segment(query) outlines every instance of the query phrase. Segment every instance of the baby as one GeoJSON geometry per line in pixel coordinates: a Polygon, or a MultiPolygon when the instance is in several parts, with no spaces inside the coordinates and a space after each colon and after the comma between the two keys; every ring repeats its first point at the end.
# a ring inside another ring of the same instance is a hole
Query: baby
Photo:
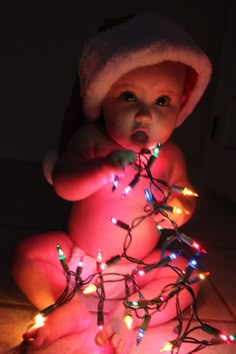
{"type": "MultiPolygon", "coordinates": [[[[155,264],[161,260],[161,251],[156,247],[160,237],[157,226],[164,228],[175,228],[187,222],[195,209],[195,199],[181,195],[174,190],[170,193],[165,193],[169,186],[182,186],[191,189],[183,156],[179,148],[169,139],[174,129],[179,126],[192,111],[206,89],[211,73],[211,66],[207,57],[184,31],[177,26],[154,14],[144,14],[133,18],[97,34],[91,39],[82,52],[79,68],[80,87],[85,121],[68,143],[64,152],[55,164],[52,175],[53,186],[60,197],[73,202],[68,221],[68,232],[52,232],[31,236],[19,245],[13,267],[13,274],[18,285],[31,302],[41,311],[57,301],[65,287],[65,275],[57,256],[56,245],[60,245],[68,263],[69,269],[75,271],[79,261],[82,281],[97,271],[98,278],[90,281],[104,290],[104,303],[99,315],[101,328],[94,332],[94,354],[97,345],[102,346],[109,342],[111,353],[129,353],[134,339],[132,329],[128,329],[124,321],[124,298],[129,304],[140,299],[140,291],[143,299],[152,299],[157,297],[165,286],[176,282],[177,276],[171,267],[153,267],[141,276],[136,270],[142,265],[155,264]],[[117,274],[121,276],[129,274],[131,280],[124,285],[117,278],[117,274]],[[107,268],[102,266],[117,255],[120,261],[107,268]],[[107,317],[103,326],[103,311],[107,317]]],[[[84,295],[79,290],[70,300],[48,315],[44,326],[30,329],[23,336],[35,348],[44,348],[57,339],[68,334],[88,331],[94,320],[92,312],[97,310],[98,296],[84,295]]],[[[174,295],[161,310],[151,312],[149,326],[156,326],[177,316],[174,295]]],[[[192,299],[188,291],[182,290],[179,295],[182,310],[191,304],[192,299]]],[[[170,262],[177,269],[184,270],[188,262],[181,255],[170,262]]],[[[142,325],[144,317],[133,314],[133,329],[142,325]]],[[[196,282],[192,287],[196,295],[199,288],[196,282]]]]}

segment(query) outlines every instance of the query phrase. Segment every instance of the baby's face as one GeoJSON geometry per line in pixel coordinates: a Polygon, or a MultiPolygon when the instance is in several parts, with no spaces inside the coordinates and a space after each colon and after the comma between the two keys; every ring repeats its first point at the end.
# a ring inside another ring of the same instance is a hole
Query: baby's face
{"type": "Polygon", "coordinates": [[[166,62],[157,65],[138,68],[129,72],[123,76],[113,85],[103,101],[102,107],[106,129],[112,139],[124,148],[133,150],[138,152],[143,148],[152,148],[159,142],[163,143],[167,141],[176,126],[177,116],[182,104],[184,100],[184,88],[186,68],[183,64],[171,62],[166,62]]]}

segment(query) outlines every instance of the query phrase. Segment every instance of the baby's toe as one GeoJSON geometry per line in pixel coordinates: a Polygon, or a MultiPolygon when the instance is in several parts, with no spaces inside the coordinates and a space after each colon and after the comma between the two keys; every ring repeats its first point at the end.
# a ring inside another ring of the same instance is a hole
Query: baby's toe
{"type": "Polygon", "coordinates": [[[113,332],[112,328],[108,325],[105,325],[102,330],[97,333],[95,337],[95,341],[97,345],[102,346],[108,341],[111,336],[112,336],[113,332]]]}
{"type": "Polygon", "coordinates": [[[121,337],[119,333],[115,333],[111,338],[110,342],[113,349],[119,348],[118,347],[120,343],[121,337]]]}
{"type": "Polygon", "coordinates": [[[34,339],[35,334],[37,330],[36,328],[33,328],[29,330],[22,335],[22,337],[25,341],[29,341],[33,339],[34,339]]]}

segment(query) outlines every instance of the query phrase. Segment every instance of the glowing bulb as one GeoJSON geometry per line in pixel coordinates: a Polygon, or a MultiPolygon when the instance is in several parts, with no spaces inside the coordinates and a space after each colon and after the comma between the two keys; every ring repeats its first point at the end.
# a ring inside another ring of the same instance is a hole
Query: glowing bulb
{"type": "Polygon", "coordinates": [[[206,273],[201,273],[199,274],[199,278],[202,280],[204,280],[206,277],[207,276],[211,273],[209,272],[204,272],[206,273]]]}
{"type": "Polygon", "coordinates": [[[103,259],[101,250],[99,248],[97,255],[96,262],[97,268],[97,272],[99,272],[104,271],[107,267],[106,263],[102,262],[103,259]]]}
{"type": "Polygon", "coordinates": [[[191,214],[190,213],[187,209],[182,209],[175,206],[165,205],[159,205],[160,208],[167,211],[172,212],[174,214],[181,214],[183,213],[187,215],[187,214],[191,214]]]}
{"type": "Polygon", "coordinates": [[[177,256],[176,253],[173,253],[169,255],[170,260],[172,260],[176,259],[177,256]]]}
{"type": "MultiPolygon", "coordinates": [[[[198,260],[199,258],[200,252],[196,252],[194,256],[189,262],[184,272],[182,273],[184,274],[183,281],[185,281],[189,283],[189,278],[193,271],[197,268],[198,264],[198,260]]],[[[193,282],[195,282],[194,280],[193,282]]]]}
{"type": "Polygon", "coordinates": [[[65,260],[66,258],[66,257],[63,251],[62,250],[60,245],[58,243],[56,246],[58,251],[59,259],[60,260],[65,260]]]}
{"type": "Polygon", "coordinates": [[[40,313],[36,315],[33,320],[34,322],[34,324],[32,328],[38,328],[44,326],[46,319],[41,313],[40,313]]]}
{"type": "Polygon", "coordinates": [[[222,333],[219,335],[220,339],[222,339],[222,340],[227,342],[229,339],[230,338],[226,335],[222,333]]]}
{"type": "Polygon", "coordinates": [[[160,352],[164,352],[171,351],[173,348],[173,344],[170,342],[169,342],[165,343],[165,344],[160,350],[160,352]]]}
{"type": "Polygon", "coordinates": [[[101,310],[97,312],[97,324],[99,329],[101,330],[103,329],[104,321],[104,314],[102,310],[101,310]]]}
{"type": "Polygon", "coordinates": [[[183,190],[183,195],[191,196],[198,197],[198,194],[185,187],[183,190]]]}
{"type": "Polygon", "coordinates": [[[235,342],[236,340],[236,335],[229,335],[230,340],[231,342],[235,342]]]}
{"type": "Polygon", "coordinates": [[[117,223],[117,219],[113,217],[108,217],[108,218],[112,223],[116,224],[117,223]]]}
{"type": "Polygon", "coordinates": [[[174,192],[180,193],[186,196],[189,196],[198,197],[198,194],[191,190],[185,187],[176,186],[172,186],[171,189],[174,192]]]}
{"type": "Polygon", "coordinates": [[[114,192],[118,186],[119,177],[117,176],[116,175],[113,182],[112,191],[113,192],[114,192]]]}
{"type": "Polygon", "coordinates": [[[200,249],[200,245],[198,243],[194,242],[193,241],[192,247],[198,250],[200,249]]]}
{"type": "Polygon", "coordinates": [[[207,253],[207,251],[201,247],[201,245],[194,240],[189,236],[183,233],[178,233],[178,236],[181,241],[185,243],[191,247],[196,248],[194,249],[201,251],[199,252],[207,253]]]}
{"type": "Polygon", "coordinates": [[[189,264],[192,268],[196,268],[197,264],[197,263],[196,259],[192,259],[189,263],[189,264]]]}
{"type": "Polygon", "coordinates": [[[132,188],[129,186],[127,186],[123,191],[121,195],[122,200],[123,199],[131,192],[132,188]]]}
{"type": "MultiPolygon", "coordinates": [[[[158,267],[158,268],[166,266],[169,262],[173,261],[181,252],[180,250],[173,253],[172,253],[159,261],[159,262],[156,263],[156,267],[158,267]]],[[[148,269],[147,267],[146,273],[151,270],[153,269],[150,266],[148,269]]]]}
{"type": "Polygon", "coordinates": [[[89,285],[82,290],[82,293],[86,295],[95,293],[97,289],[97,287],[94,283],[90,283],[89,285]]]}
{"type": "Polygon", "coordinates": [[[139,329],[138,338],[137,336],[136,345],[138,346],[141,342],[144,336],[146,330],[147,330],[151,317],[151,315],[147,314],[145,314],[143,323],[141,325],[139,329]]]}
{"type": "Polygon", "coordinates": [[[84,256],[82,254],[78,263],[78,267],[83,267],[84,256]]]}
{"type": "Polygon", "coordinates": [[[108,267],[106,263],[103,262],[100,264],[100,268],[103,272],[106,268],[107,270],[107,266],[108,267]]]}
{"type": "Polygon", "coordinates": [[[66,261],[66,257],[59,244],[56,245],[59,257],[59,260],[65,272],[67,272],[69,270],[68,265],[66,261]]]}
{"type": "Polygon", "coordinates": [[[152,165],[157,158],[160,150],[161,144],[160,142],[159,142],[154,149],[150,158],[147,164],[147,169],[150,169],[152,165]]]}
{"type": "Polygon", "coordinates": [[[42,326],[45,322],[45,318],[46,317],[42,316],[42,314],[37,314],[35,317],[35,321],[37,325],[38,326],[42,326]]]}
{"type": "Polygon", "coordinates": [[[173,209],[173,214],[182,214],[183,213],[187,215],[191,213],[186,209],[182,209],[174,206],[173,209]]]}
{"type": "Polygon", "coordinates": [[[203,280],[208,276],[210,275],[210,272],[202,272],[204,273],[199,273],[199,274],[193,277],[187,281],[188,284],[192,284],[197,282],[201,280],[203,280]]]}
{"type": "Polygon", "coordinates": [[[78,263],[78,265],[76,269],[76,273],[77,279],[79,278],[82,272],[83,268],[83,262],[84,256],[82,255],[81,254],[80,259],[78,263]]]}
{"type": "Polygon", "coordinates": [[[139,302],[135,301],[127,301],[126,304],[126,306],[132,307],[136,307],[134,308],[139,307],[139,302]]]}
{"type": "Polygon", "coordinates": [[[99,249],[97,253],[97,256],[96,261],[99,263],[103,262],[102,261],[102,253],[100,249],[99,249]]]}
{"type": "Polygon", "coordinates": [[[144,188],[144,192],[146,201],[150,203],[153,202],[154,198],[153,200],[153,196],[151,192],[152,191],[147,190],[149,189],[144,188]]]}
{"type": "Polygon", "coordinates": [[[124,317],[124,321],[128,329],[132,329],[133,327],[133,319],[131,315],[130,314],[126,314],[124,317]]]}
{"type": "Polygon", "coordinates": [[[137,347],[141,342],[144,336],[145,331],[143,329],[139,329],[138,336],[136,342],[137,347]]]}
{"type": "Polygon", "coordinates": [[[126,196],[127,195],[129,194],[138,182],[139,181],[139,177],[140,177],[138,173],[137,173],[133,179],[129,184],[123,191],[121,195],[121,196],[123,200],[126,196]]]}
{"type": "Polygon", "coordinates": [[[130,231],[130,229],[129,225],[120,220],[117,219],[113,217],[108,216],[108,220],[109,220],[114,224],[128,231],[129,229],[130,231]]]}

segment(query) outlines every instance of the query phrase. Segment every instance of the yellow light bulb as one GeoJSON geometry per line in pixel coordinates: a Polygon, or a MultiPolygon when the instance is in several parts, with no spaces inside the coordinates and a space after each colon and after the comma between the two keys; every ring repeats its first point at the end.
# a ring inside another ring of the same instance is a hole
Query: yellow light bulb
{"type": "Polygon", "coordinates": [[[171,351],[173,347],[173,344],[170,342],[169,342],[165,343],[165,344],[160,350],[160,352],[164,352],[171,351]]]}
{"type": "Polygon", "coordinates": [[[183,194],[189,196],[199,197],[198,196],[198,194],[185,187],[183,190],[183,194]]]}
{"type": "Polygon", "coordinates": [[[175,207],[173,207],[173,213],[176,214],[182,214],[183,213],[182,209],[175,207]]]}
{"type": "Polygon", "coordinates": [[[91,294],[96,292],[97,288],[97,287],[94,283],[90,283],[89,285],[82,290],[82,293],[86,295],[91,294]]]}
{"type": "Polygon", "coordinates": [[[45,318],[42,314],[37,314],[34,319],[35,321],[35,325],[37,325],[37,327],[42,327],[40,326],[44,325],[46,319],[45,318]]]}
{"type": "Polygon", "coordinates": [[[203,272],[205,273],[200,273],[199,276],[200,279],[202,280],[206,278],[206,277],[210,275],[210,272],[203,272]]]}
{"type": "Polygon", "coordinates": [[[40,313],[36,315],[30,322],[27,327],[27,329],[39,328],[40,327],[44,326],[46,319],[41,313],[40,313]]]}
{"type": "Polygon", "coordinates": [[[130,314],[126,314],[124,317],[124,321],[128,329],[132,329],[133,325],[133,319],[131,315],[130,314]]]}
{"type": "Polygon", "coordinates": [[[173,209],[173,213],[176,214],[182,214],[183,213],[187,215],[191,213],[186,209],[182,209],[174,206],[173,209]]]}

